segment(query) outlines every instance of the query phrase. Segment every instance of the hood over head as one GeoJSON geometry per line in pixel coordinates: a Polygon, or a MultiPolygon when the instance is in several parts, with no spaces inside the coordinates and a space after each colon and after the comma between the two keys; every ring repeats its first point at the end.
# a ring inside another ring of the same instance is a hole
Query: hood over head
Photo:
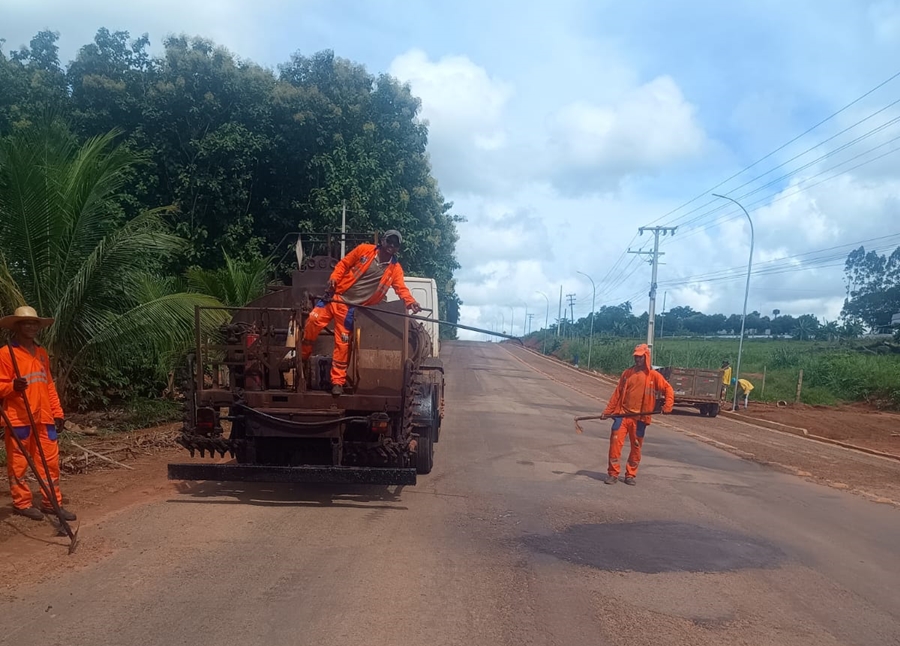
{"type": "Polygon", "coordinates": [[[649,346],[646,344],[639,344],[634,348],[633,356],[645,356],[645,365],[644,370],[649,372],[651,368],[651,352],[649,346]]]}

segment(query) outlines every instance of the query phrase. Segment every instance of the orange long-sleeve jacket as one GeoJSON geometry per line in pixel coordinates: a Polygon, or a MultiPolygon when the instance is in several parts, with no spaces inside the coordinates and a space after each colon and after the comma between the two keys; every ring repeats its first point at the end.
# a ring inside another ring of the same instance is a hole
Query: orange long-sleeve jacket
{"type": "Polygon", "coordinates": [[[635,418],[649,425],[652,421],[651,413],[655,411],[657,400],[662,396],[664,400],[662,412],[671,413],[674,403],[674,389],[662,375],[651,367],[651,354],[649,348],[645,343],[635,347],[634,356],[645,356],[644,369],[632,367],[624,371],[614,392],[603,414],[609,417],[628,414],[649,413],[635,418]]]}
{"type": "MultiPolygon", "coordinates": [[[[64,414],[51,372],[49,356],[43,347],[37,345],[34,355],[16,343],[11,342],[21,376],[28,381],[27,395],[36,424],[54,424],[56,418],[63,418],[64,414]]],[[[14,427],[31,425],[21,394],[13,391],[13,382],[16,376],[9,351],[9,346],[0,347],[0,395],[5,411],[14,427]]]]}
{"type": "MultiPolygon", "coordinates": [[[[367,270],[376,257],[377,251],[377,245],[364,243],[359,245],[338,262],[330,277],[336,284],[335,295],[339,296],[348,290],[367,270]]],[[[363,305],[370,305],[380,302],[386,294],[389,288],[393,287],[398,296],[408,307],[416,301],[404,283],[404,271],[395,256],[386,269],[375,292],[363,305]]]]}

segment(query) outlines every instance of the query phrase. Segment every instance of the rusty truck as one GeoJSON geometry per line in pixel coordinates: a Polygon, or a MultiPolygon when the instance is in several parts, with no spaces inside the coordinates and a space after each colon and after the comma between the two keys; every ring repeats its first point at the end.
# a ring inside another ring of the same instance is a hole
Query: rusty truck
{"type": "Polygon", "coordinates": [[[343,395],[331,395],[330,370],[334,343],[333,322],[319,335],[309,360],[302,360],[300,349],[304,325],[316,302],[325,295],[327,282],[342,253],[341,243],[378,242],[378,235],[326,234],[303,234],[297,246],[297,263],[286,285],[270,287],[267,293],[244,307],[195,309],[195,346],[188,360],[184,427],[177,442],[194,457],[219,457],[215,460],[168,464],[168,478],[179,480],[306,482],[415,485],[418,475],[429,474],[433,465],[435,445],[439,440],[444,410],[444,370],[438,351],[437,327],[422,318],[438,319],[435,281],[421,278],[416,287],[430,292],[426,309],[418,317],[409,316],[402,301],[388,298],[373,307],[355,307],[347,379],[343,395]],[[209,321],[219,316],[221,324],[210,333],[209,321]]]}

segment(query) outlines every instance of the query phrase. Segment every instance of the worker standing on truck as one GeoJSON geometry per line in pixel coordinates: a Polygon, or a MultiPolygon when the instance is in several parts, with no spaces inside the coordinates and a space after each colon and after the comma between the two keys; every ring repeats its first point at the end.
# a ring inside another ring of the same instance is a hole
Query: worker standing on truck
{"type": "Polygon", "coordinates": [[[666,415],[672,411],[674,403],[674,390],[662,374],[651,368],[651,353],[647,344],[636,345],[633,353],[634,365],[623,372],[616,389],[610,399],[600,419],[613,418],[608,457],[608,473],[605,484],[616,484],[620,470],[619,462],[626,434],[630,440],[630,450],[626,468],[625,484],[636,485],[635,480],[641,457],[641,451],[646,428],[652,421],[651,413],[655,412],[658,399],[665,397],[661,412],[666,415]]]}
{"type": "Polygon", "coordinates": [[[403,270],[396,257],[402,241],[401,233],[393,229],[385,232],[379,245],[367,243],[360,244],[338,262],[329,279],[325,298],[317,302],[306,323],[302,341],[302,360],[308,360],[311,356],[315,340],[332,319],[335,323],[334,348],[331,371],[332,395],[343,395],[349,358],[349,344],[355,305],[372,305],[382,301],[391,287],[414,314],[422,310],[405,285],[403,270]]]}
{"type": "Polygon", "coordinates": [[[25,479],[29,464],[12,437],[13,433],[20,439],[32,458],[40,477],[44,482],[51,481],[63,518],[68,521],[76,520],[75,514],[62,508],[62,496],[59,486],[59,464],[58,435],[63,429],[65,422],[64,415],[51,372],[48,352],[35,341],[38,331],[51,325],[55,319],[39,317],[33,308],[26,306],[17,308],[14,315],[0,318],[0,328],[14,331],[9,345],[0,348],[0,402],[13,428],[5,430],[5,443],[10,491],[15,513],[34,520],[42,520],[44,514],[55,514],[52,503],[42,490],[42,505],[40,509],[33,506],[31,489],[25,479]],[[23,393],[26,393],[35,424],[32,428],[23,393]],[[48,463],[46,471],[37,446],[38,441],[48,463]]]}
{"type": "Polygon", "coordinates": [[[748,407],[748,404],[750,392],[754,389],[754,385],[751,382],[744,378],[742,378],[737,380],[737,385],[741,390],[744,400],[744,407],[745,411],[748,407]]]}
{"type": "Polygon", "coordinates": [[[721,397],[722,401],[726,401],[727,397],[727,389],[731,382],[732,376],[732,369],[730,365],[729,361],[725,360],[722,364],[721,368],[724,372],[722,380],[723,385],[722,389],[722,393],[721,397]]]}

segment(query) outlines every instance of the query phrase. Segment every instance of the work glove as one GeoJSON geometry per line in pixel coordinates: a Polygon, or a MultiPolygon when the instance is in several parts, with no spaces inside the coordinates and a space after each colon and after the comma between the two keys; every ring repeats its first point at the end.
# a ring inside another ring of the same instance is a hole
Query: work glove
{"type": "Polygon", "coordinates": [[[66,421],[64,418],[57,418],[54,420],[57,433],[63,432],[65,427],[66,421]]]}
{"type": "Polygon", "coordinates": [[[20,377],[13,380],[13,387],[14,391],[19,393],[27,391],[28,384],[27,379],[20,377]]]}

